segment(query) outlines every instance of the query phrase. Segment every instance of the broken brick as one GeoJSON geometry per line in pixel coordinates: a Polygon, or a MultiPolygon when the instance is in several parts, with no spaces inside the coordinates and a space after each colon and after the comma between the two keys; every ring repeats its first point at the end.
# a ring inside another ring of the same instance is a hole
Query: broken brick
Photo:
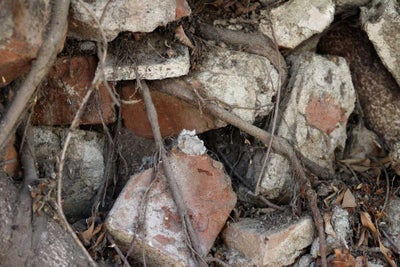
{"type": "MultiPolygon", "coordinates": [[[[135,256],[138,260],[142,260],[142,255],[146,255],[146,263],[150,262],[158,266],[165,265],[193,266],[194,263],[190,260],[190,252],[187,247],[180,217],[161,169],[155,174],[152,168],[132,177],[123,190],[113,207],[106,222],[107,228],[121,248],[128,250],[134,236],[134,249],[135,256]],[[145,206],[146,211],[143,220],[141,231],[134,228],[139,222],[139,215],[145,206]],[[143,197],[147,191],[147,198],[143,197]]],[[[199,237],[202,251],[205,254],[210,250],[215,240],[225,223],[236,202],[236,196],[232,189],[229,177],[225,174],[222,164],[205,155],[199,156],[189,156],[175,150],[170,157],[170,162],[174,171],[174,178],[179,186],[182,197],[186,204],[193,226],[199,237]]]]}
{"type": "Polygon", "coordinates": [[[277,220],[272,220],[268,222],[255,219],[246,218],[234,223],[231,223],[223,233],[223,238],[225,243],[229,248],[237,250],[241,253],[256,266],[286,266],[292,264],[301,253],[302,249],[312,244],[314,233],[314,225],[311,217],[305,217],[295,222],[290,222],[283,223],[281,218],[277,220]]]}
{"type": "MultiPolygon", "coordinates": [[[[209,114],[205,111],[202,111],[198,106],[194,106],[173,96],[158,91],[152,90],[151,93],[152,99],[158,114],[159,123],[162,136],[174,136],[179,134],[183,129],[196,130],[196,133],[200,133],[217,128],[217,123],[214,117],[209,114]]],[[[127,128],[139,136],[149,138],[153,137],[152,130],[147,115],[144,102],[141,97],[133,82],[128,82],[123,85],[121,89],[122,98],[126,101],[141,101],[133,104],[122,104],[122,116],[126,128],[127,128]]],[[[153,87],[150,82],[148,87],[152,88],[153,87]]]]}
{"type": "MultiPolygon", "coordinates": [[[[38,125],[63,125],[70,124],[74,118],[77,111],[93,80],[97,65],[97,59],[93,56],[75,56],[71,57],[63,57],[59,58],[51,69],[46,79],[40,87],[37,100],[32,118],[32,123],[38,125]]],[[[86,109],[80,120],[80,124],[92,124],[111,123],[115,121],[115,114],[112,100],[104,84],[100,84],[97,90],[94,91],[87,104],[86,109]]]]}

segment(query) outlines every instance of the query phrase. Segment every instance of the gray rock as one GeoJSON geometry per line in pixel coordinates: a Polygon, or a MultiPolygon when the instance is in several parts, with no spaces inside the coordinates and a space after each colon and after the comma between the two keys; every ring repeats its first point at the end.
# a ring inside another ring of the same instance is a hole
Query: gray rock
{"type": "MultiPolygon", "coordinates": [[[[329,26],[333,20],[335,7],[332,0],[318,0],[314,1],[292,0],[294,1],[289,1],[275,8],[270,11],[270,18],[275,34],[276,40],[279,46],[292,49],[315,34],[320,33],[329,26]]],[[[270,25],[265,22],[260,24],[260,30],[272,39],[273,39],[272,31],[270,25]]]]}
{"type": "Polygon", "coordinates": [[[117,1],[99,0],[95,1],[85,0],[85,7],[79,1],[75,0],[71,2],[70,12],[71,16],[69,26],[69,35],[78,39],[91,40],[97,41],[101,39],[100,31],[98,25],[94,20],[93,15],[101,22],[101,26],[104,32],[107,41],[113,40],[119,33],[124,31],[139,32],[152,32],[156,27],[164,25],[171,21],[175,20],[176,10],[176,0],[170,0],[144,1],[139,0],[121,1],[117,1]],[[91,9],[91,13],[87,12],[91,9]]]}
{"type": "MultiPolygon", "coordinates": [[[[1,266],[9,267],[14,266],[89,266],[88,262],[83,253],[69,234],[58,223],[51,219],[44,213],[40,216],[35,215],[27,220],[29,225],[22,225],[20,221],[15,221],[15,215],[19,205],[18,199],[19,191],[5,175],[1,172],[0,177],[0,245],[2,248],[0,252],[0,258],[1,266]],[[15,244],[15,231],[25,231],[24,239],[27,241],[22,244],[15,244]]],[[[28,208],[26,216],[30,216],[31,212],[28,208]]]]}
{"type": "Polygon", "coordinates": [[[276,93],[278,81],[278,73],[269,60],[264,57],[248,53],[233,51],[221,48],[212,48],[208,53],[207,57],[198,68],[199,69],[183,79],[193,84],[200,83],[207,91],[209,98],[214,98],[223,105],[228,105],[235,115],[248,122],[253,123],[257,116],[265,116],[270,112],[274,105],[272,99],[276,93]]]}
{"type": "MultiPolygon", "coordinates": [[[[333,171],[334,150],[344,148],[346,137],[346,128],[347,120],[354,108],[355,94],[347,62],[342,58],[329,59],[312,53],[305,53],[292,58],[291,79],[288,86],[291,90],[279,127],[277,134],[291,141],[295,147],[303,156],[322,167],[327,168],[333,171]]],[[[275,198],[286,189],[293,179],[289,163],[283,156],[272,154],[268,163],[264,177],[261,183],[260,192],[268,198],[275,198]]],[[[257,164],[263,157],[256,154],[254,159],[257,178],[261,168],[261,164],[257,164]]]]}
{"type": "Polygon", "coordinates": [[[387,209],[387,214],[386,218],[388,222],[388,234],[397,245],[398,248],[400,248],[400,198],[396,197],[390,199],[387,209]]]}
{"type": "MultiPolygon", "coordinates": [[[[67,152],[63,176],[63,192],[64,200],[63,205],[66,216],[72,219],[90,215],[93,197],[95,196],[102,182],[104,173],[104,159],[103,155],[104,141],[103,135],[93,132],[77,130],[74,133],[67,152]]],[[[34,135],[34,144],[36,152],[36,156],[43,173],[46,177],[56,177],[56,160],[60,155],[68,129],[53,127],[34,127],[33,131],[34,135]]]]}
{"type": "Polygon", "coordinates": [[[363,26],[383,63],[396,80],[400,86],[400,5],[398,1],[394,0],[373,0],[370,8],[365,7],[361,8],[361,19],[363,26]]]}

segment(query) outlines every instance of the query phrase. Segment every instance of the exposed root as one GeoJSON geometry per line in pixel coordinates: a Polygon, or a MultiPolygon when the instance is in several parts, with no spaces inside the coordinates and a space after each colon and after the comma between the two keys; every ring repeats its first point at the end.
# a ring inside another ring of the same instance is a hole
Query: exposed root
{"type": "MultiPolygon", "coordinates": [[[[207,110],[216,117],[244,131],[260,140],[265,144],[271,143],[271,146],[274,152],[286,157],[289,161],[294,172],[298,175],[299,183],[303,188],[308,202],[312,212],[316,228],[317,227],[320,240],[320,250],[322,266],[327,266],[326,253],[326,243],[322,217],[317,205],[317,195],[312,186],[295,151],[286,139],[277,136],[271,141],[272,135],[268,132],[261,129],[244,121],[235,115],[213,103],[204,101],[204,99],[199,99],[207,110]]],[[[155,82],[160,90],[192,103],[196,103],[197,100],[195,95],[190,88],[193,86],[181,80],[168,80],[170,81],[155,82]]],[[[199,91],[205,92],[202,88],[195,88],[199,91]]]]}

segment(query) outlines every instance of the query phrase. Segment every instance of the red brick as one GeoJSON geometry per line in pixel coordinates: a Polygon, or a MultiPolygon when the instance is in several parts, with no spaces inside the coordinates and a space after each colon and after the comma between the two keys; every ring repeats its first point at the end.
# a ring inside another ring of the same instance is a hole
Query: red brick
{"type": "MultiPolygon", "coordinates": [[[[65,125],[71,123],[77,111],[93,80],[97,65],[97,59],[93,56],[75,56],[73,57],[63,57],[58,59],[52,68],[47,78],[41,85],[37,102],[34,108],[34,113],[32,119],[33,124],[40,125],[65,125]]],[[[105,123],[111,123],[115,121],[115,115],[112,100],[105,86],[101,84],[98,90],[95,91],[89,101],[86,110],[81,119],[81,124],[101,124],[102,121],[98,111],[101,111],[105,123]],[[96,94],[98,97],[98,105],[96,99],[96,94]]]]}
{"type": "MultiPolygon", "coordinates": [[[[144,222],[144,231],[135,234],[135,247],[144,248],[149,260],[156,264],[167,264],[159,261],[164,260],[171,264],[181,264],[185,266],[191,266],[190,253],[186,246],[180,218],[161,169],[158,174],[156,179],[152,184],[153,170],[149,169],[131,178],[120,195],[108,217],[106,224],[109,231],[123,248],[128,248],[133,236],[133,225],[138,222],[138,211],[145,191],[151,186],[148,192],[144,222]]],[[[180,188],[184,202],[187,204],[194,228],[199,236],[202,250],[205,254],[209,251],[235,205],[236,201],[236,196],[232,190],[229,177],[224,172],[222,164],[205,155],[201,156],[190,156],[174,150],[169,159],[175,172],[175,179],[180,188]]],[[[139,260],[142,256],[141,250],[137,248],[138,256],[139,260]]]]}
{"type": "Polygon", "coordinates": [[[43,41],[43,35],[50,17],[50,6],[48,1],[40,0],[23,1],[3,0],[0,3],[0,15],[2,23],[0,25],[0,87],[7,85],[16,78],[25,73],[30,69],[30,63],[37,55],[37,53],[43,41]]]}
{"type": "MultiPolygon", "coordinates": [[[[194,106],[173,96],[154,90],[151,93],[153,101],[157,111],[162,136],[172,136],[177,135],[184,129],[191,130],[195,129],[198,134],[216,128],[215,118],[204,111],[200,111],[198,106],[194,106]]],[[[139,136],[148,138],[152,138],[153,134],[147,116],[144,102],[142,101],[135,104],[126,104],[122,105],[122,116],[126,128],[127,128],[139,136]]],[[[123,84],[121,95],[124,100],[141,100],[141,97],[133,82],[123,84]]],[[[148,85],[152,89],[156,89],[150,84],[148,85]]]]}

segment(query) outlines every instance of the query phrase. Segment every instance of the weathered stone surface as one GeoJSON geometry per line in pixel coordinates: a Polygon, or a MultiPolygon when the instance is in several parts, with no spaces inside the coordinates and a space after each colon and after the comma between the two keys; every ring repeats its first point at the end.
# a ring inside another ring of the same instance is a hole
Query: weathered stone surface
{"type": "Polygon", "coordinates": [[[51,6],[49,0],[16,1],[12,0],[2,0],[0,3],[0,16],[1,20],[0,29],[0,87],[7,85],[13,80],[19,76],[25,73],[29,70],[31,60],[35,58],[42,43],[47,24],[50,18],[50,12],[51,6]]]}
{"type": "Polygon", "coordinates": [[[373,0],[370,8],[362,7],[361,18],[364,29],[368,35],[384,65],[390,72],[400,86],[400,9],[400,5],[398,1],[394,0],[373,0]]]}
{"type": "MultiPolygon", "coordinates": [[[[103,155],[104,139],[102,135],[94,132],[76,130],[73,134],[67,153],[64,167],[63,180],[63,195],[64,199],[63,204],[65,214],[72,220],[76,218],[88,217],[90,214],[93,198],[96,194],[97,190],[103,181],[104,167],[104,159],[103,155]]],[[[35,150],[40,169],[45,177],[55,177],[56,171],[55,167],[57,158],[60,154],[68,129],[52,127],[34,127],[33,129],[35,150]]]]}
{"type": "MultiPolygon", "coordinates": [[[[46,80],[42,82],[32,118],[32,123],[38,125],[62,125],[71,124],[81,103],[87,92],[93,80],[97,65],[97,59],[93,56],[75,56],[71,57],[62,57],[56,60],[55,64],[51,69],[46,80]]],[[[98,90],[94,91],[80,120],[80,124],[94,124],[111,123],[115,121],[114,105],[110,96],[105,86],[101,83],[98,90]]]]}
{"type": "MultiPolygon", "coordinates": [[[[322,0],[312,1],[292,0],[294,1],[289,1],[275,8],[270,11],[270,18],[275,34],[276,40],[279,46],[292,49],[299,45],[299,44],[313,35],[321,32],[328,27],[333,20],[335,7],[332,0],[322,0]]],[[[272,39],[273,37],[271,27],[268,23],[265,22],[260,24],[260,30],[272,39]]]]}
{"type": "Polygon", "coordinates": [[[15,220],[15,215],[19,205],[18,197],[19,191],[3,173],[0,176],[0,245],[2,248],[0,251],[0,259],[1,265],[5,267],[20,266],[89,266],[88,262],[80,249],[70,235],[58,223],[51,219],[45,214],[32,217],[32,223],[29,218],[27,223],[32,224],[30,228],[25,237],[26,242],[23,244],[13,244],[15,236],[13,232],[21,229],[25,225],[19,225],[21,222],[15,220]]]}
{"type": "Polygon", "coordinates": [[[273,107],[272,98],[275,96],[279,77],[276,70],[268,59],[258,55],[215,47],[210,49],[207,54],[207,57],[195,71],[182,79],[192,84],[195,89],[197,85],[203,86],[210,99],[214,98],[224,104],[229,106],[234,114],[248,122],[253,123],[257,116],[263,116],[269,113],[273,107]]]}
{"type": "MultiPolygon", "coordinates": [[[[349,212],[345,209],[338,206],[335,206],[330,214],[326,213],[325,215],[330,220],[325,219],[325,229],[329,228],[331,230],[326,230],[326,248],[327,254],[333,253],[333,250],[342,248],[344,243],[348,244],[352,236],[352,230],[350,225],[349,216],[349,212]]],[[[316,238],[313,243],[311,249],[310,254],[314,257],[312,258],[317,258],[320,254],[319,242],[319,238],[316,238]]]]}
{"type": "MultiPolygon", "coordinates": [[[[260,220],[246,218],[230,224],[224,232],[223,237],[224,241],[227,246],[240,252],[248,259],[252,261],[252,265],[241,265],[244,266],[286,266],[292,264],[299,255],[303,249],[311,244],[314,236],[314,225],[311,217],[305,217],[295,222],[283,223],[277,221],[267,223],[260,220]]],[[[239,267],[240,265],[233,264],[239,267]]]]}
{"type": "Polygon", "coordinates": [[[386,218],[388,222],[388,234],[391,239],[396,243],[397,247],[400,247],[400,198],[396,197],[390,199],[387,209],[387,214],[386,218]]]}
{"type": "MultiPolygon", "coordinates": [[[[166,38],[161,35],[153,33],[146,36],[138,42],[134,42],[134,40],[127,40],[123,38],[118,38],[113,42],[108,51],[106,60],[103,68],[106,80],[110,81],[129,80],[134,80],[136,77],[136,67],[140,79],[153,80],[158,80],[186,75],[189,71],[190,65],[190,61],[189,52],[187,47],[179,44],[173,44],[169,47],[165,46],[166,38]]],[[[99,67],[98,71],[102,71],[99,67]]]]}
{"type": "Polygon", "coordinates": [[[400,141],[400,87],[388,70],[384,67],[368,37],[360,28],[355,26],[359,23],[357,18],[352,17],[337,24],[322,37],[318,47],[320,53],[335,55],[344,57],[350,66],[353,83],[356,90],[359,102],[363,111],[363,120],[368,128],[377,133],[381,139],[390,147],[392,160],[394,165],[399,165],[400,154],[399,146],[395,143],[400,141]]]}
{"type": "MultiPolygon", "coordinates": [[[[334,58],[330,59],[311,53],[305,53],[292,59],[291,79],[288,86],[292,89],[281,120],[277,134],[291,141],[296,149],[305,157],[317,164],[333,171],[334,150],[344,148],[346,137],[346,129],[347,119],[354,109],[355,93],[351,79],[350,71],[346,62],[343,58],[334,58]]],[[[276,154],[272,154],[266,168],[266,172],[261,184],[261,193],[270,198],[275,198],[279,196],[280,192],[288,188],[292,175],[289,162],[283,157],[276,154]]],[[[254,160],[261,160],[261,156],[256,154],[254,160]]],[[[255,173],[259,173],[258,164],[255,173]]]]}
{"type": "Polygon", "coordinates": [[[107,41],[113,40],[119,33],[124,31],[137,32],[152,32],[156,27],[165,25],[170,22],[190,14],[190,9],[185,0],[168,0],[146,1],[137,0],[123,1],[115,1],[101,0],[93,1],[85,0],[85,7],[78,1],[71,1],[71,17],[69,23],[69,35],[79,39],[92,40],[101,40],[101,35],[98,25],[87,10],[91,10],[98,20],[99,20],[107,41]]]}
{"type": "MultiPolygon", "coordinates": [[[[190,253],[186,246],[180,218],[161,169],[152,183],[154,176],[153,170],[149,169],[131,178],[115,203],[106,221],[106,227],[123,249],[128,249],[133,237],[135,237],[135,251],[137,259],[142,261],[142,255],[147,255],[146,263],[158,266],[172,265],[177,266],[194,266],[194,262],[190,258],[190,253]],[[142,207],[141,202],[146,206],[146,212],[143,221],[142,231],[135,231],[135,226],[138,222],[142,207]],[[143,202],[143,196],[147,189],[147,202],[143,202]]],[[[182,196],[188,207],[194,228],[198,233],[203,253],[207,253],[212,246],[216,237],[221,230],[236,202],[236,197],[232,190],[229,178],[224,172],[222,165],[207,156],[188,156],[175,150],[170,157],[176,181],[180,188],[182,196]]]]}
{"type": "MultiPolygon", "coordinates": [[[[183,129],[194,130],[199,133],[218,127],[218,123],[215,118],[204,111],[199,110],[199,107],[193,106],[182,100],[164,93],[153,90],[151,92],[152,99],[157,110],[161,133],[164,136],[174,136],[179,134],[183,129]]],[[[125,127],[132,131],[137,135],[143,137],[152,138],[153,134],[147,116],[144,103],[135,86],[135,82],[127,82],[122,85],[122,99],[129,101],[141,100],[142,101],[134,104],[122,104],[122,119],[123,117],[125,127]]],[[[151,83],[149,83],[149,87],[156,89],[151,83]]]]}

